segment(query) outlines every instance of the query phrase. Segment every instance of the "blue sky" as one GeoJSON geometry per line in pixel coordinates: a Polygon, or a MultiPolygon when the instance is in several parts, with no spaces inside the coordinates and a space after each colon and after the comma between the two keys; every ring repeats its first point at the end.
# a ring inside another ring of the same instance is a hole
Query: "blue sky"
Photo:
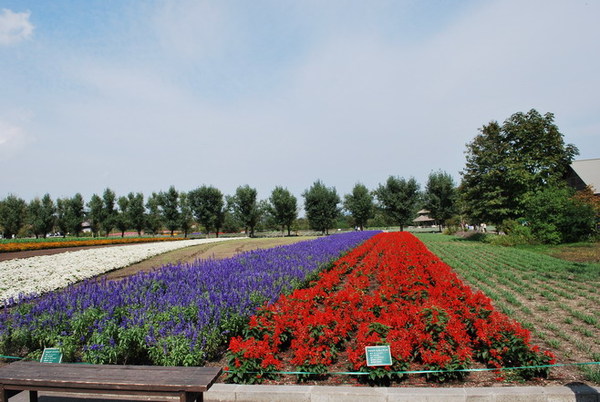
{"type": "Polygon", "coordinates": [[[535,108],[541,113],[552,112],[565,140],[581,149],[579,159],[600,158],[600,24],[600,1],[485,0],[456,2],[403,0],[349,1],[256,1],[0,0],[0,198],[13,193],[27,200],[49,193],[55,198],[81,193],[85,199],[109,187],[117,193],[165,191],[172,185],[184,192],[207,183],[230,195],[242,184],[257,188],[261,199],[266,199],[275,186],[285,186],[298,196],[318,179],[346,195],[358,181],[373,189],[390,176],[413,177],[424,186],[430,172],[444,170],[460,180],[466,146],[484,124],[535,108]]]}

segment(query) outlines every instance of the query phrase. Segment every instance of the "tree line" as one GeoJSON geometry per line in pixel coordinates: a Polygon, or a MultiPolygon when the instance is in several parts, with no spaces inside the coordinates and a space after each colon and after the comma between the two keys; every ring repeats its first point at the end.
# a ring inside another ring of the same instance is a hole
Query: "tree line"
{"type": "Polygon", "coordinates": [[[94,194],[86,204],[79,193],[73,197],[54,200],[47,194],[28,203],[14,194],[0,201],[0,229],[7,238],[24,233],[39,237],[55,231],[80,235],[83,223],[87,221],[94,237],[117,229],[123,235],[127,229],[155,234],[165,229],[172,234],[180,230],[186,237],[193,228],[209,233],[245,231],[249,236],[254,236],[257,229],[278,229],[290,235],[293,228],[310,228],[325,234],[334,227],[354,227],[361,230],[366,227],[400,226],[401,230],[411,224],[419,209],[426,209],[441,229],[443,225],[458,227],[465,224],[490,224],[515,238],[546,243],[554,243],[583,240],[595,234],[600,214],[600,197],[594,197],[591,189],[577,193],[566,184],[567,169],[579,151],[574,145],[565,143],[551,113],[542,115],[534,109],[526,113],[516,112],[501,124],[495,121],[483,126],[476,137],[466,146],[466,163],[460,184],[456,185],[451,175],[443,171],[431,172],[423,191],[414,178],[392,176],[373,190],[358,182],[349,194],[340,197],[334,187],[328,187],[320,179],[302,193],[306,218],[299,218],[298,199],[284,187],[275,187],[267,200],[257,200],[257,190],[247,185],[238,187],[233,195],[224,195],[218,188],[204,185],[188,192],[179,192],[172,185],[167,192],[152,193],[147,199],[140,192],[118,197],[108,187],[101,196],[94,194]]]}
{"type": "MultiPolygon", "coordinates": [[[[342,226],[363,230],[367,226],[397,225],[403,227],[411,222],[417,209],[431,201],[454,196],[455,186],[451,176],[445,172],[431,173],[426,193],[421,193],[415,180],[392,176],[375,190],[371,191],[361,183],[357,183],[350,194],[340,197],[334,187],[328,187],[320,179],[302,193],[306,218],[299,218],[298,199],[286,188],[279,186],[274,189],[268,199],[259,201],[256,189],[246,185],[238,187],[233,195],[224,195],[218,188],[204,185],[188,192],[179,192],[172,186],[165,192],[153,193],[146,199],[142,193],[132,193],[119,197],[109,188],[105,189],[102,195],[93,194],[87,204],[79,192],[70,198],[60,198],[54,201],[48,193],[29,202],[11,194],[0,201],[0,229],[6,239],[17,235],[43,237],[57,232],[64,236],[68,233],[75,236],[81,236],[85,223],[94,237],[118,231],[123,236],[127,230],[155,234],[167,230],[172,236],[177,230],[187,236],[193,228],[208,234],[212,233],[245,231],[251,237],[255,235],[256,229],[278,229],[290,236],[293,228],[309,228],[327,234],[331,228],[342,226]]],[[[441,211],[438,217],[441,221],[451,216],[452,210],[444,212],[434,205],[433,212],[441,211]]]]}

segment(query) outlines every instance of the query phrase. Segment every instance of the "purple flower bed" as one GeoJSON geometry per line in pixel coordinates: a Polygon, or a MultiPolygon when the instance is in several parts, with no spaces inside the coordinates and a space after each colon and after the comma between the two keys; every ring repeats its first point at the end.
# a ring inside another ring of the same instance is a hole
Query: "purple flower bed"
{"type": "Polygon", "coordinates": [[[35,299],[24,299],[16,306],[4,309],[0,316],[0,353],[36,356],[46,347],[61,347],[66,361],[82,361],[94,363],[181,365],[201,365],[207,360],[218,358],[230,336],[240,334],[248,318],[263,302],[274,302],[279,296],[300,285],[348,250],[355,247],[377,232],[351,232],[269,249],[247,252],[228,259],[198,261],[192,264],[166,266],[154,272],[137,274],[121,281],[87,281],[35,299]]]}

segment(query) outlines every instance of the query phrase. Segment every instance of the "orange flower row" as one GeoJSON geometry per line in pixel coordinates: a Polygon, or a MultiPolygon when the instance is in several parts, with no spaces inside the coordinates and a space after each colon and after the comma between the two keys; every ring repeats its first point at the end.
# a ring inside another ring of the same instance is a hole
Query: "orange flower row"
{"type": "Polygon", "coordinates": [[[0,253],[5,252],[12,252],[58,248],[71,247],[98,246],[120,244],[132,244],[152,242],[168,241],[183,240],[183,238],[175,237],[152,237],[142,238],[139,237],[135,238],[125,238],[103,239],[81,240],[51,241],[15,242],[0,244],[0,253]]]}

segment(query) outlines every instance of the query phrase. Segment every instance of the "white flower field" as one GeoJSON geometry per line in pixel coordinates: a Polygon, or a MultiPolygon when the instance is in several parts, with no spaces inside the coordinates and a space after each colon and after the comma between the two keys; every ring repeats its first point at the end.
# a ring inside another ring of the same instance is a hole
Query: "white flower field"
{"type": "Polygon", "coordinates": [[[142,261],[151,257],[170,251],[182,248],[214,242],[230,240],[230,238],[213,238],[139,244],[97,248],[74,251],[51,255],[9,260],[0,262],[0,303],[6,303],[12,298],[16,298],[20,295],[27,295],[40,294],[61,288],[73,283],[142,261]]]}

